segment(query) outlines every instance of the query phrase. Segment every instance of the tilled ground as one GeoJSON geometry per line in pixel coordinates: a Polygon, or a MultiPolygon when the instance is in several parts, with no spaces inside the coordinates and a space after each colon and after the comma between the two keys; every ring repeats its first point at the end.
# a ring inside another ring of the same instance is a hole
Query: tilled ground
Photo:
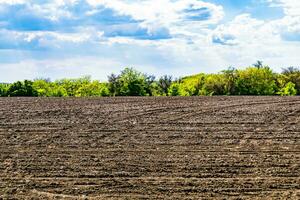
{"type": "Polygon", "coordinates": [[[0,98],[0,199],[202,199],[300,199],[300,97],[193,97],[185,98],[92,98],[88,99],[62,98],[0,98]]]}

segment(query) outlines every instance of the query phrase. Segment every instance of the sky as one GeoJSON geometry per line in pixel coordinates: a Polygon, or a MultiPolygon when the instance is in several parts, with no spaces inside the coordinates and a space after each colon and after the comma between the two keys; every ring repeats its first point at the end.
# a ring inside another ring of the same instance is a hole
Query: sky
{"type": "Polygon", "coordinates": [[[72,78],[90,75],[95,79],[103,81],[107,80],[107,76],[112,73],[118,73],[126,67],[132,67],[142,72],[158,76],[168,74],[178,77],[202,72],[209,73],[216,73],[229,67],[244,68],[260,60],[267,64],[275,71],[280,71],[282,67],[300,66],[300,0],[294,0],[0,0],[0,82],[12,82],[17,80],[41,78],[49,78],[53,80],[63,78],[72,78]]]}

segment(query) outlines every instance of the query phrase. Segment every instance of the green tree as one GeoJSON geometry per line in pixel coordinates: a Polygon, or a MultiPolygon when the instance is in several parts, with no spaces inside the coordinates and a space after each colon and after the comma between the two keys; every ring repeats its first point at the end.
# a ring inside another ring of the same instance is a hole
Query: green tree
{"type": "Polygon", "coordinates": [[[111,96],[116,96],[120,94],[120,86],[121,88],[119,81],[118,82],[119,78],[117,75],[113,74],[112,73],[109,77],[108,75],[108,88],[111,96]]]}
{"type": "Polygon", "coordinates": [[[168,96],[179,96],[180,94],[179,89],[180,91],[180,83],[176,82],[173,82],[169,88],[168,91],[168,96]]]}
{"type": "Polygon", "coordinates": [[[165,96],[167,95],[162,93],[164,92],[162,92],[160,87],[157,81],[156,81],[152,83],[150,87],[150,92],[151,96],[165,96]]]}
{"type": "Polygon", "coordinates": [[[225,95],[227,94],[226,85],[227,84],[226,81],[225,76],[222,74],[209,74],[211,75],[207,75],[204,85],[202,89],[201,94],[206,95],[210,95],[208,96],[215,95],[225,95]]]}
{"type": "Polygon", "coordinates": [[[199,92],[202,88],[204,84],[205,76],[204,74],[198,74],[196,75],[190,76],[182,78],[177,81],[174,82],[177,83],[178,83],[178,95],[181,96],[195,96],[199,95],[200,92],[199,92]]]}
{"type": "Polygon", "coordinates": [[[277,89],[276,82],[275,83],[276,77],[275,75],[269,67],[258,68],[254,67],[250,67],[244,70],[237,70],[237,74],[236,85],[237,94],[242,95],[274,95],[277,89]]]}
{"type": "Polygon", "coordinates": [[[54,97],[68,97],[68,93],[66,89],[64,87],[59,85],[55,83],[52,83],[51,86],[51,96],[54,97]]]}
{"type": "Polygon", "coordinates": [[[154,75],[150,75],[144,74],[145,80],[145,87],[146,95],[153,96],[159,92],[156,91],[157,87],[155,86],[157,86],[155,79],[156,79],[154,75]]]}
{"type": "Polygon", "coordinates": [[[290,68],[283,69],[283,70],[282,74],[286,76],[287,80],[287,82],[291,82],[295,84],[295,89],[297,90],[297,94],[300,95],[300,69],[295,67],[288,67],[290,68]]]}
{"type": "Polygon", "coordinates": [[[4,97],[7,96],[8,84],[0,84],[0,97],[4,97]]]}
{"type": "Polygon", "coordinates": [[[107,86],[108,85],[104,83],[100,83],[99,81],[94,81],[88,84],[83,84],[76,92],[76,97],[88,97],[105,96],[109,96],[109,90],[107,86]]]}
{"type": "Polygon", "coordinates": [[[263,61],[258,60],[257,62],[252,65],[257,68],[259,68],[257,69],[263,68],[263,61]]]}
{"type": "Polygon", "coordinates": [[[67,94],[67,96],[76,96],[76,93],[78,89],[84,85],[89,84],[91,81],[91,77],[89,76],[84,76],[84,77],[76,79],[65,79],[57,80],[55,83],[60,86],[64,88],[66,90],[67,94]]]}
{"type": "Polygon", "coordinates": [[[147,84],[145,75],[137,71],[132,68],[125,68],[121,73],[117,80],[120,87],[119,92],[120,93],[116,95],[127,96],[145,96],[147,95],[146,88],[147,84]]]}
{"type": "Polygon", "coordinates": [[[172,78],[173,80],[172,76],[165,75],[161,77],[160,77],[158,81],[158,85],[161,91],[161,94],[165,96],[169,95],[168,94],[168,91],[172,83],[172,78]]]}
{"type": "Polygon", "coordinates": [[[34,80],[33,84],[33,88],[37,91],[38,95],[39,96],[44,97],[48,97],[52,96],[52,90],[50,80],[44,79],[37,79],[35,80],[34,80]]]}
{"type": "Polygon", "coordinates": [[[295,88],[295,84],[291,82],[289,82],[284,86],[286,87],[281,88],[279,92],[277,94],[281,95],[282,96],[293,96],[297,95],[297,90],[295,88]]]}
{"type": "Polygon", "coordinates": [[[18,81],[10,85],[7,91],[7,95],[13,97],[17,96],[26,97],[33,97],[38,96],[38,95],[37,91],[33,88],[33,82],[28,80],[23,81],[25,82],[18,81]]]}
{"type": "Polygon", "coordinates": [[[225,83],[225,89],[224,87],[226,95],[235,95],[236,93],[236,81],[237,77],[236,72],[238,70],[234,69],[236,68],[230,67],[226,70],[222,71],[223,77],[224,75],[225,83]]]}

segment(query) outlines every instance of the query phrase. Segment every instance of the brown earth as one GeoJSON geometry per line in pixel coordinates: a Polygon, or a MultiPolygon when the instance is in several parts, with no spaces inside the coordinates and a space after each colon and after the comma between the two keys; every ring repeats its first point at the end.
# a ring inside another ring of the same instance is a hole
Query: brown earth
{"type": "Polygon", "coordinates": [[[231,199],[300,199],[300,97],[183,97],[181,98],[93,98],[85,99],[77,98],[0,98],[0,199],[231,199]]]}

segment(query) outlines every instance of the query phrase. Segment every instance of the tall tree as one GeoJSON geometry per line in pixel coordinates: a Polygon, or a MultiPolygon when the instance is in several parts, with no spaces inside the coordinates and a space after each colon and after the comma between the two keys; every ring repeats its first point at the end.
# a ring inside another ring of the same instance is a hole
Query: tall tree
{"type": "Polygon", "coordinates": [[[146,79],[145,75],[137,71],[132,68],[125,68],[121,73],[118,79],[118,81],[120,88],[120,95],[125,96],[145,96],[147,95],[146,88],[147,82],[146,84],[146,79]]]}
{"type": "Polygon", "coordinates": [[[253,64],[253,66],[259,69],[263,67],[263,61],[258,60],[257,62],[253,64]]]}
{"type": "Polygon", "coordinates": [[[172,83],[173,78],[171,77],[173,76],[165,75],[161,77],[160,77],[158,81],[158,84],[161,89],[163,94],[166,95],[168,95],[168,91],[172,83]]]}
{"type": "Polygon", "coordinates": [[[236,71],[238,70],[234,69],[236,68],[230,67],[226,70],[222,71],[223,74],[225,79],[225,90],[227,95],[235,95],[236,93],[236,78],[237,80],[236,71]]]}
{"type": "Polygon", "coordinates": [[[119,91],[120,87],[118,80],[120,78],[116,75],[114,74],[110,74],[112,75],[108,76],[108,88],[111,95],[111,96],[115,96],[119,95],[119,91]]]}

